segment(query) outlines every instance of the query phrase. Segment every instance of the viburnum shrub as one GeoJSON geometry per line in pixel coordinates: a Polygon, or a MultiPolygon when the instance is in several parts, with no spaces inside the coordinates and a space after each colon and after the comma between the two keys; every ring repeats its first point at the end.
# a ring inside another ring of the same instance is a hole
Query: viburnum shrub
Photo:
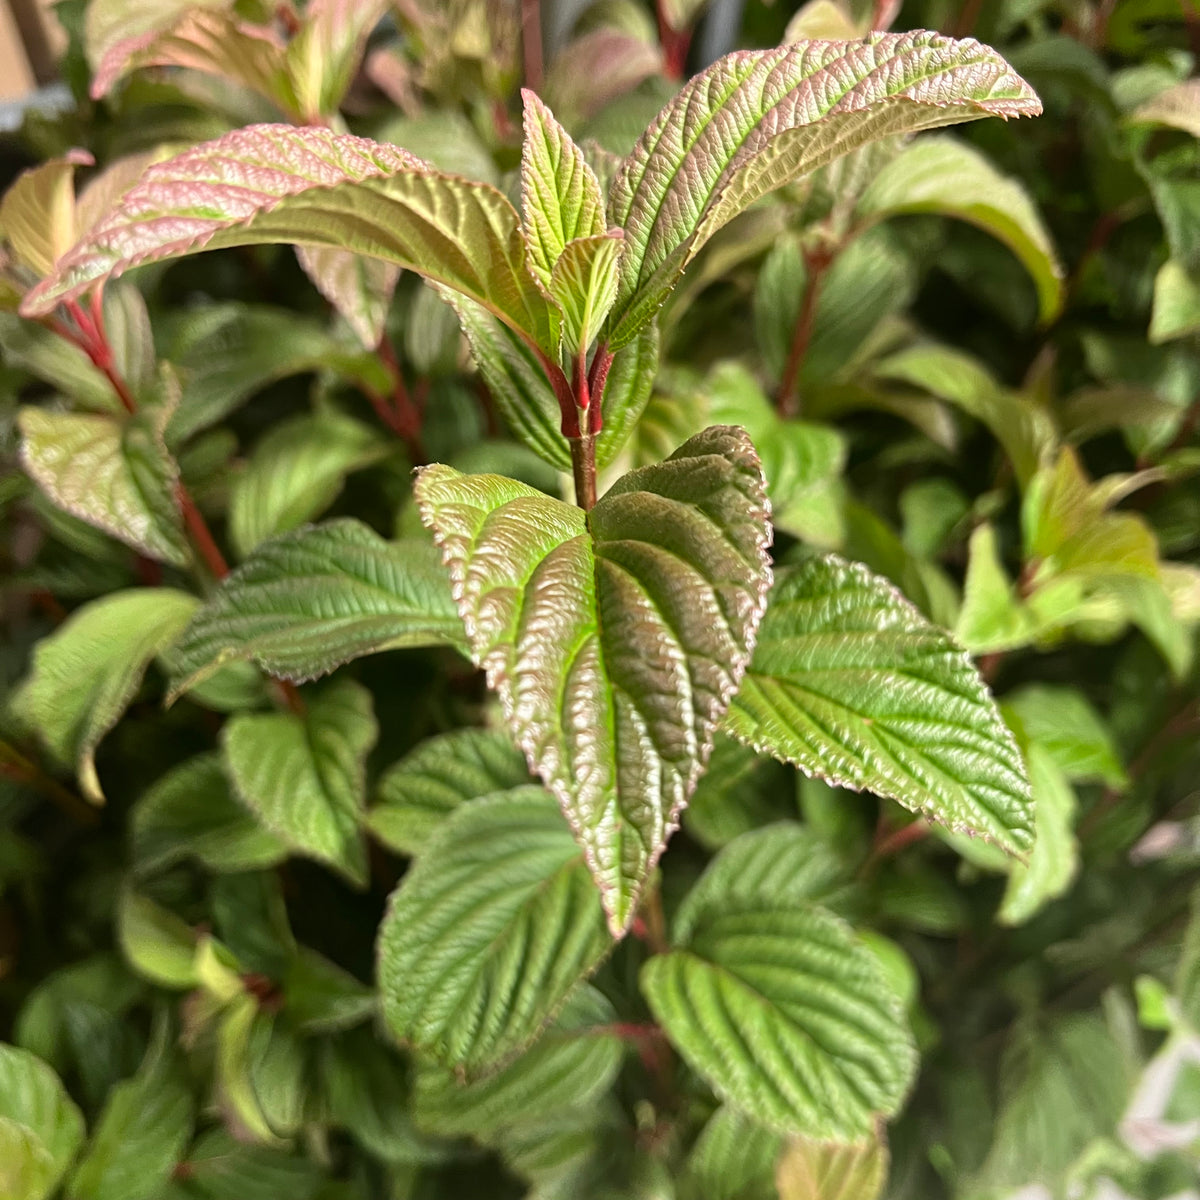
{"type": "Polygon", "coordinates": [[[1195,627],[1199,616],[1200,89],[1190,79],[1199,27],[1144,3],[950,5],[817,3],[747,16],[747,37],[781,45],[729,53],[680,86],[696,3],[595,4],[545,64],[537,3],[63,4],[78,110],[25,123],[46,161],[20,175],[0,205],[4,353],[19,468],[3,484],[13,653],[0,754],[0,1033],[0,1197],[106,1200],[508,1196],[706,1200],[1183,1196],[1200,1162],[1200,918],[1187,919],[1197,860],[1195,627]],[[887,33],[903,6],[961,33],[982,19],[1016,52],[922,29],[887,33]],[[1042,106],[1050,115],[969,141],[927,131],[984,118],[1039,117],[1042,106]],[[1067,272],[1037,201],[1067,230],[1067,272]]]}

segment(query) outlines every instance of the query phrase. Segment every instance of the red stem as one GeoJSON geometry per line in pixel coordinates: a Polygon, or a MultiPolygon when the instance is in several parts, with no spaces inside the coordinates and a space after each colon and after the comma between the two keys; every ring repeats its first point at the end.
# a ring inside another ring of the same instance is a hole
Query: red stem
{"type": "Polygon", "coordinates": [[[780,415],[786,418],[794,418],[800,415],[798,383],[800,373],[814,331],[818,297],[825,275],[834,261],[835,254],[829,250],[811,251],[805,255],[806,281],[801,306],[781,380],[777,397],[777,408],[780,415]]]}
{"type": "Polygon", "coordinates": [[[664,72],[668,79],[678,80],[683,77],[692,36],[691,30],[675,30],[667,19],[663,0],[657,0],[656,13],[659,37],[664,61],[664,72]]]}
{"type": "Polygon", "coordinates": [[[522,20],[522,37],[525,83],[534,92],[540,91],[543,81],[544,67],[542,41],[540,0],[522,0],[521,6],[522,20]]]}

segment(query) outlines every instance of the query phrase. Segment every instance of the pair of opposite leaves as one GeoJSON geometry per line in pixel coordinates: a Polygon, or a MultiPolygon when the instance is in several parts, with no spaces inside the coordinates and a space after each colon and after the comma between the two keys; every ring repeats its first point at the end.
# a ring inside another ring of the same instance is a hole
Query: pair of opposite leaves
{"type": "MultiPolygon", "coordinates": [[[[540,133],[523,158],[525,222],[496,190],[436,170],[403,151],[325,129],[263,126],[240,130],[152,168],[24,300],[21,312],[36,317],[132,266],[211,248],[271,242],[335,247],[407,267],[482,307],[536,352],[558,390],[564,314],[571,304],[591,313],[584,334],[618,350],[649,323],[690,260],[711,234],[768,192],[869,141],[984,116],[1033,114],[1041,110],[1030,88],[988,48],[919,31],[841,43],[817,42],[728,56],[691,81],[664,109],[616,172],[605,213],[581,212],[599,191],[580,151],[539,102],[529,101],[526,124],[540,133]],[[592,225],[620,230],[619,254],[596,254],[608,282],[568,271],[558,303],[553,298],[554,271],[592,225]]],[[[562,805],[598,881],[614,934],[627,929],[648,876],[698,778],[751,655],[770,584],[768,509],[759,462],[744,432],[719,426],[693,438],[666,461],[621,479],[589,514],[499,476],[463,477],[445,467],[429,467],[416,484],[421,513],[443,549],[474,656],[499,691],[513,735],[562,805]]],[[[797,761],[804,757],[773,745],[763,720],[741,715],[731,726],[742,739],[797,761]]],[[[1029,840],[1000,820],[975,827],[1020,850],[1029,840]]],[[[944,813],[900,787],[896,798],[944,819],[944,813]]],[[[826,773],[854,781],[832,764],[826,773]]]]}

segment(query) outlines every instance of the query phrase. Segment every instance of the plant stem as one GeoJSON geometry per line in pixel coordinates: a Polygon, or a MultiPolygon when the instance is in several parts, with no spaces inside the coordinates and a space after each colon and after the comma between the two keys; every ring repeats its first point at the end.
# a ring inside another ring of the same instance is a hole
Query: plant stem
{"type": "Polygon", "coordinates": [[[664,73],[669,79],[678,80],[682,78],[685,69],[692,36],[690,30],[675,30],[667,19],[663,0],[657,0],[656,13],[660,43],[663,55],[663,65],[664,73]]]}
{"type": "Polygon", "coordinates": [[[813,333],[819,295],[824,278],[835,258],[834,252],[827,250],[811,251],[805,255],[806,277],[804,292],[787,359],[783,372],[777,397],[777,409],[784,418],[793,418],[800,415],[798,382],[800,373],[813,333]]]}
{"type": "Polygon", "coordinates": [[[982,0],[966,0],[953,31],[954,36],[960,38],[970,36],[973,32],[983,7],[982,0]]]}
{"type": "Polygon", "coordinates": [[[521,0],[522,24],[522,37],[525,85],[535,92],[540,91],[543,82],[544,68],[542,40],[540,0],[521,0]]]}
{"type": "Polygon", "coordinates": [[[404,442],[415,465],[424,465],[427,461],[420,435],[421,423],[421,413],[410,394],[393,347],[385,335],[378,344],[376,352],[389,373],[392,383],[391,403],[377,391],[365,385],[363,390],[383,423],[404,442]]]}
{"type": "Polygon", "coordinates": [[[7,778],[31,788],[48,799],[72,819],[89,826],[97,824],[100,819],[96,809],[47,773],[34,761],[6,742],[0,739],[0,778],[7,778]]]}
{"type": "Polygon", "coordinates": [[[197,550],[209,571],[218,581],[224,579],[229,573],[229,567],[223,555],[196,504],[183,483],[179,481],[176,485],[176,501],[182,517],[197,550]]]}
{"type": "Polygon", "coordinates": [[[588,432],[568,439],[571,454],[576,498],[576,505],[589,512],[597,502],[595,452],[596,434],[588,432]]]}

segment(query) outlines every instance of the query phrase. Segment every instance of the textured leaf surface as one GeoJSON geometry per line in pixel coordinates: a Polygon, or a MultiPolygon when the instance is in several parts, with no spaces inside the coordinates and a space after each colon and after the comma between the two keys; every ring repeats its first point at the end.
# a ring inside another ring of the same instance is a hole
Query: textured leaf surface
{"type": "Polygon", "coordinates": [[[1011,853],[1025,854],[1033,844],[1033,807],[1020,753],[975,667],[947,634],[930,623],[886,581],[833,555],[811,560],[778,582],[761,628],[755,656],[727,720],[727,730],[743,741],[837,785],[889,797],[948,828],[985,837],[1011,853]]]}
{"type": "Polygon", "coordinates": [[[550,287],[553,272],[566,245],[577,239],[594,237],[605,233],[604,201],[599,182],[580,149],[533,91],[523,88],[524,120],[524,139],[521,164],[521,188],[524,223],[532,264],[545,286],[550,287]]]}
{"type": "Polygon", "coordinates": [[[601,906],[580,851],[552,800],[541,788],[532,787],[474,801],[459,808],[438,828],[392,898],[380,931],[378,977],[385,1019],[399,1037],[436,1060],[474,1075],[524,1049],[562,1006],[577,983],[597,966],[609,947],[601,906]]]}
{"type": "Polygon", "coordinates": [[[84,1137],[83,1117],[53,1070],[40,1059],[26,1050],[0,1043],[0,1186],[5,1194],[24,1200],[41,1200],[50,1195],[72,1160],[84,1137]]]}
{"type": "Polygon", "coordinates": [[[732,1105],[722,1105],[707,1122],[689,1156],[683,1180],[683,1195],[689,1200],[777,1200],[774,1178],[775,1164],[785,1142],[780,1134],[763,1126],[732,1105]]]}
{"type": "Polygon", "coordinates": [[[653,1013],[685,1060],[723,1097],[769,1127],[782,1132],[803,1131],[811,1136],[852,1138],[868,1131],[874,1119],[897,1111],[917,1063],[899,1004],[874,957],[839,920],[817,909],[764,903],[728,907],[707,917],[695,930],[685,946],[651,958],[642,968],[640,984],[653,1013]]]}
{"type": "Polygon", "coordinates": [[[775,901],[790,904],[818,903],[827,905],[844,889],[847,881],[843,864],[827,842],[805,826],[793,821],[772,824],[739,836],[721,850],[686,895],[677,912],[671,931],[676,942],[686,942],[700,922],[726,907],[775,901]]]}
{"type": "Polygon", "coordinates": [[[685,443],[667,462],[633,472],[619,481],[589,514],[500,476],[463,476],[445,467],[427,468],[415,488],[422,517],[442,547],[474,657],[500,695],[510,730],[533,768],[554,792],[579,838],[600,888],[615,934],[628,927],[644,884],[704,768],[716,729],[748,659],[769,582],[767,511],[758,460],[744,432],[715,426],[685,443]]]}
{"type": "Polygon", "coordinates": [[[516,211],[496,189],[442,173],[400,149],[322,128],[261,125],[238,130],[149,169],[139,184],[60,261],[58,272],[26,297],[27,315],[40,315],[102,280],[144,263],[177,257],[203,249],[276,242],[339,248],[376,257],[427,276],[468,295],[547,347],[554,345],[550,314],[528,267],[516,211]]]}
{"type": "Polygon", "coordinates": [[[463,1083],[451,1070],[426,1062],[418,1063],[413,1098],[414,1118],[419,1126],[441,1136],[472,1136],[484,1140],[513,1124],[532,1125],[565,1109],[594,1103],[612,1084],[622,1060],[621,1040],[603,1029],[616,1021],[612,1005],[596,990],[584,985],[572,994],[556,1020],[531,1049],[499,1072],[463,1083]]]}
{"type": "Polygon", "coordinates": [[[378,735],[369,691],[351,680],[341,678],[306,699],[306,714],[245,714],[234,717],[222,730],[224,759],[235,793],[268,830],[299,852],[338,869],[354,883],[365,884],[367,871],[366,852],[360,828],[365,799],[365,760],[378,735]]]}
{"type": "Polygon", "coordinates": [[[152,413],[133,417],[53,412],[28,406],[20,411],[21,455],[24,468],[55,505],[155,559],[184,566],[191,560],[173,492],[178,470],[162,443],[162,434],[152,413]]]}
{"type": "Polygon", "coordinates": [[[958,41],[925,31],[872,35],[859,42],[809,42],[765,51],[743,51],[726,56],[686,85],[650,126],[618,174],[609,197],[609,220],[627,232],[618,297],[610,322],[613,345],[622,345],[661,303],[686,264],[712,233],[769,191],[869,141],[991,115],[1035,115],[1041,110],[1036,96],[997,53],[971,40],[958,41]]]}
{"type": "Polygon", "coordinates": [[[884,167],[870,184],[856,208],[858,217],[869,219],[907,213],[936,213],[969,221],[1006,244],[1021,261],[1036,284],[1042,320],[1049,320],[1061,309],[1063,288],[1062,269],[1047,231],[1029,195],[1019,183],[996,170],[982,154],[963,143],[948,137],[921,139],[884,167]]]}
{"type": "Polygon", "coordinates": [[[419,853],[441,821],[465,801],[526,785],[531,781],[523,755],[503,732],[479,729],[461,729],[427,739],[387,771],[378,785],[378,802],[371,810],[367,821],[372,832],[390,848],[411,855],[419,853]]]}
{"type": "Polygon", "coordinates": [[[239,554],[245,556],[266,539],[290,531],[321,514],[338,496],[347,475],[384,458],[392,451],[386,440],[369,426],[340,414],[324,412],[297,417],[274,426],[256,445],[244,471],[235,479],[230,495],[230,537],[239,554]]]}
{"type": "Polygon", "coordinates": [[[276,865],[286,857],[287,847],[274,834],[262,828],[232,795],[218,753],[200,755],[178,765],[143,794],[135,806],[130,817],[131,854],[138,870],[153,872],[192,856],[212,871],[247,871],[276,865]]]}
{"type": "Polygon", "coordinates": [[[778,1200],[878,1200],[886,1183],[888,1170],[888,1150],[879,1136],[857,1143],[824,1142],[803,1135],[790,1142],[777,1168],[778,1200]]]}
{"type": "Polygon", "coordinates": [[[568,351],[575,353],[591,345],[615,299],[618,279],[618,266],[622,243],[620,231],[575,239],[567,244],[555,265],[549,285],[550,295],[562,310],[564,335],[568,351]]]}
{"type": "Polygon", "coordinates": [[[393,264],[328,247],[298,246],[297,258],[312,282],[349,325],[366,350],[374,350],[383,335],[386,318],[401,269],[393,264]]]}
{"type": "Polygon", "coordinates": [[[463,630],[437,550],[419,538],[387,542],[357,520],[345,518],[292,532],[262,544],[228,576],[195,615],[172,654],[173,695],[195,684],[229,662],[250,660],[270,674],[297,682],[314,679],[359,656],[399,647],[463,643],[463,630]]]}
{"type": "Polygon", "coordinates": [[[94,766],[94,752],[101,739],[116,724],[138,688],[148,663],[178,636],[199,603],[193,596],[168,588],[130,590],[113,593],[76,611],[62,626],[35,647],[32,671],[12,700],[14,711],[38,732],[56,760],[74,765],[86,796],[102,803],[103,793],[94,766]]]}

